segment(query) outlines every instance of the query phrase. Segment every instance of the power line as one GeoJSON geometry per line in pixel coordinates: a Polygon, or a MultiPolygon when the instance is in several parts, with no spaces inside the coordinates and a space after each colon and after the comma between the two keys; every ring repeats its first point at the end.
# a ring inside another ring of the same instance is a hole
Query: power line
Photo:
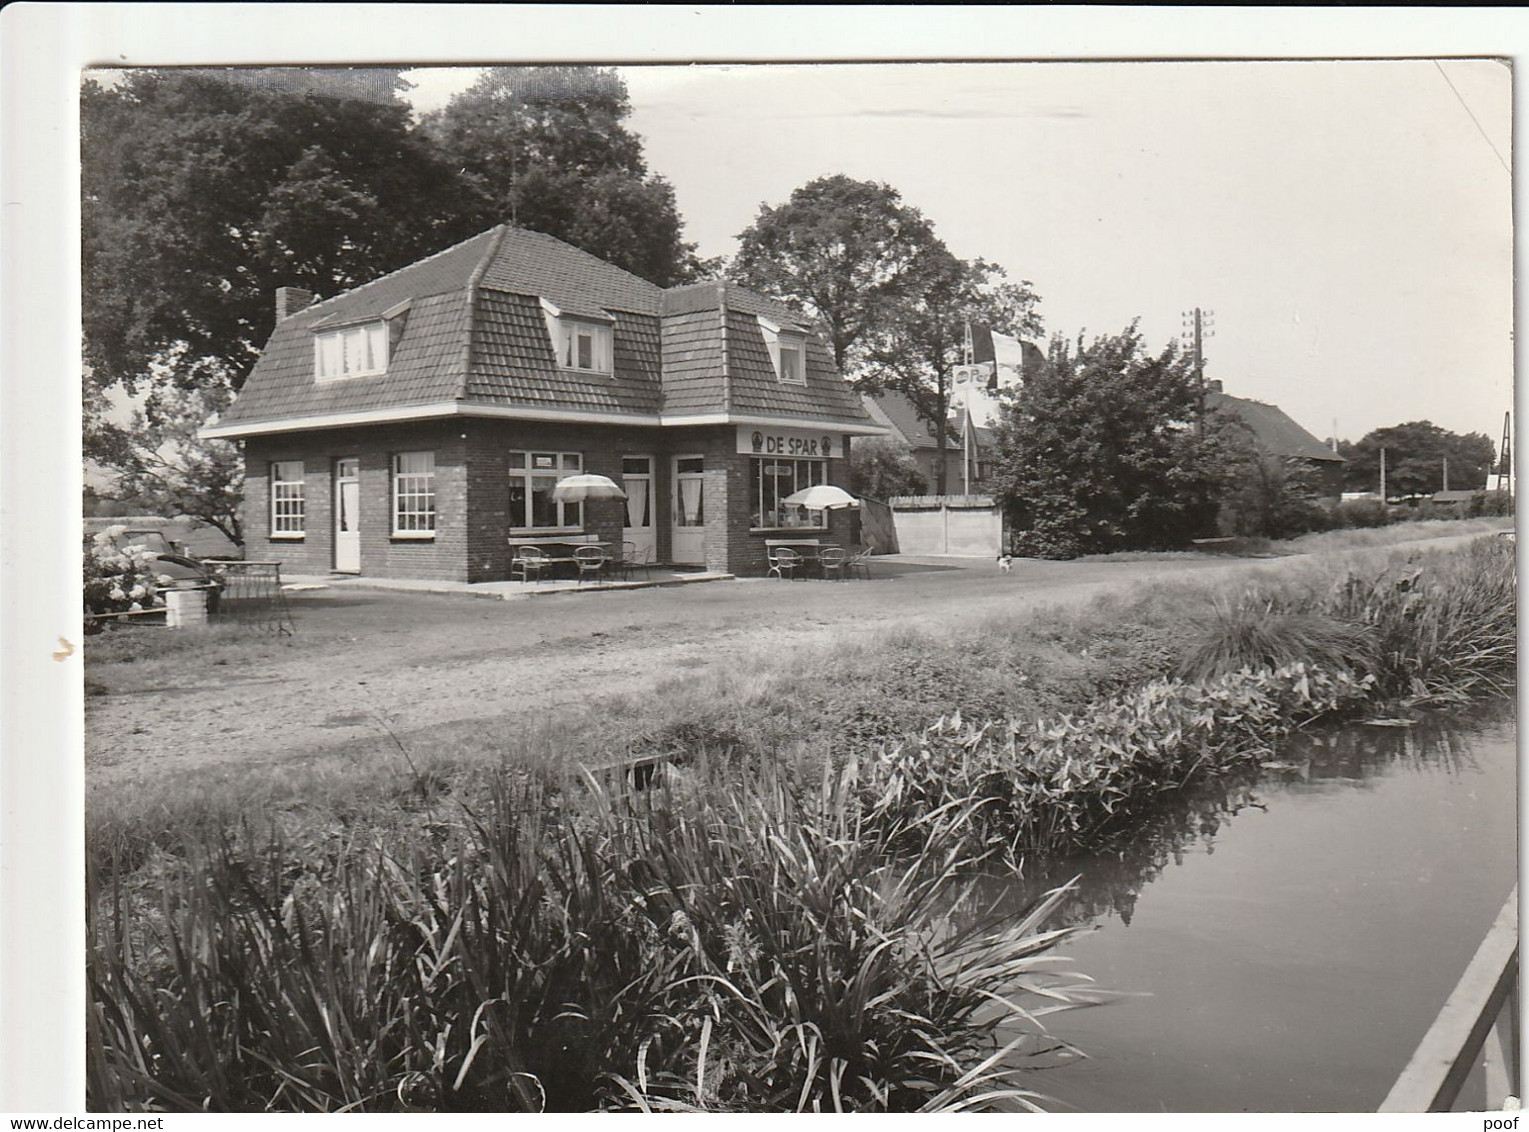
{"type": "Polygon", "coordinates": [[[1445,72],[1438,60],[1433,60],[1441,76],[1452,91],[1494,154],[1507,172],[1511,175],[1511,171],[1505,160],[1451,80],[1445,72]]]}

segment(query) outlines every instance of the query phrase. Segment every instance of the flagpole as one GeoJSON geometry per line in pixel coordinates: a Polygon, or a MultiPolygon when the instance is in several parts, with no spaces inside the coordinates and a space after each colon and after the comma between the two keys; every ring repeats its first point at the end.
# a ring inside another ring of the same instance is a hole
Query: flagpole
{"type": "MultiPolygon", "coordinates": [[[[969,372],[963,399],[965,410],[965,418],[963,428],[963,493],[970,496],[971,394],[971,377],[969,372]]],[[[965,365],[969,366],[974,364],[974,346],[971,323],[968,319],[965,324],[965,331],[963,355],[965,365]]]]}

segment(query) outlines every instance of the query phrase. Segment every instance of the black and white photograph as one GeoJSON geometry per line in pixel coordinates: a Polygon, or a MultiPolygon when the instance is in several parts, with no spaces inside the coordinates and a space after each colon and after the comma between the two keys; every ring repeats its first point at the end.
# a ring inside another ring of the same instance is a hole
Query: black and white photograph
{"type": "Polygon", "coordinates": [[[487,36],[462,58],[99,59],[75,71],[78,424],[63,480],[83,591],[52,647],[84,718],[74,847],[81,1113],[1498,1113],[1519,1108],[1517,627],[1514,446],[1513,57],[1438,46],[1395,53],[930,53],[546,52],[487,36]]]}

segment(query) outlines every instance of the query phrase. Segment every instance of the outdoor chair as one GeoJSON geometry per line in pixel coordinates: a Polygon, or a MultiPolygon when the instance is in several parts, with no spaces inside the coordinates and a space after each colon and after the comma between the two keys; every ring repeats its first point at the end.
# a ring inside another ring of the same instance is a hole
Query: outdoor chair
{"type": "Polygon", "coordinates": [[[802,556],[796,551],[784,547],[771,549],[767,554],[768,568],[767,576],[772,575],[779,579],[785,579],[794,575],[794,571],[802,562],[802,556]]]}
{"type": "Polygon", "coordinates": [[[533,576],[539,582],[549,564],[543,551],[535,547],[519,547],[510,567],[510,575],[513,580],[518,575],[523,582],[529,583],[533,576]]]}
{"type": "Polygon", "coordinates": [[[581,546],[574,551],[574,560],[578,570],[578,584],[582,585],[586,577],[592,575],[597,582],[611,559],[603,548],[595,546],[581,546]]]}
{"type": "Polygon", "coordinates": [[[869,560],[874,551],[874,545],[866,545],[858,548],[843,562],[843,570],[845,578],[853,578],[858,571],[866,580],[870,580],[869,560]]]}
{"type": "Polygon", "coordinates": [[[847,554],[841,547],[832,546],[821,549],[818,559],[824,580],[837,579],[842,580],[845,576],[844,571],[847,561],[847,554]]]}
{"type": "Polygon", "coordinates": [[[621,555],[616,565],[625,580],[631,580],[636,569],[643,569],[646,575],[651,578],[652,563],[645,550],[640,550],[633,542],[623,542],[621,546],[621,555]]]}

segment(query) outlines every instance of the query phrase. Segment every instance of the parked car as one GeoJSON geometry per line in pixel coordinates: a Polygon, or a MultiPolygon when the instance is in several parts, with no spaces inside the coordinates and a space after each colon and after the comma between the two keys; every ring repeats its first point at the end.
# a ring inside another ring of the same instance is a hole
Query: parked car
{"type": "Polygon", "coordinates": [[[112,544],[120,550],[133,546],[141,546],[154,553],[157,573],[172,580],[163,588],[184,589],[202,588],[208,590],[207,603],[209,613],[216,610],[222,585],[214,571],[199,561],[186,555],[183,547],[168,540],[161,530],[153,529],[125,529],[111,538],[112,544]]]}

